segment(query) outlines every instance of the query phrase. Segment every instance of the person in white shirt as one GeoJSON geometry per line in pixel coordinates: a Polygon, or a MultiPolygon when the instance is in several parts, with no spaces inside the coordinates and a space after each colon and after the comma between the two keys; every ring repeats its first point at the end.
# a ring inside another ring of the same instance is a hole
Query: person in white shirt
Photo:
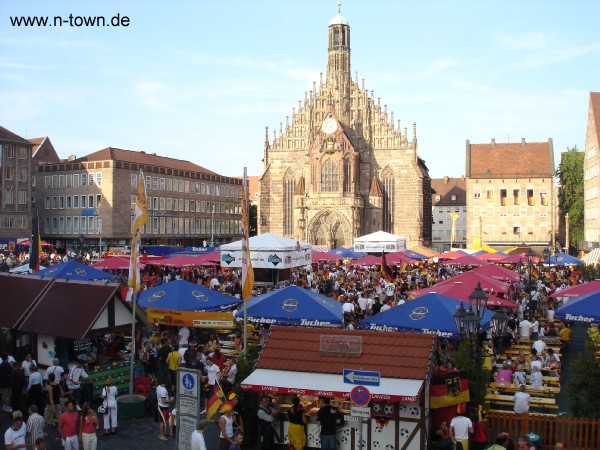
{"type": "Polygon", "coordinates": [[[532,372],[533,372],[535,367],[537,367],[540,371],[542,368],[542,362],[536,357],[535,359],[531,361],[530,366],[532,372]]]}
{"type": "Polygon", "coordinates": [[[461,414],[459,414],[451,420],[450,425],[450,436],[453,441],[460,441],[463,445],[464,450],[468,450],[469,434],[474,432],[472,421],[467,417],[461,414]]]}
{"type": "Polygon", "coordinates": [[[205,419],[203,419],[198,422],[196,430],[192,433],[191,438],[191,450],[207,450],[203,434],[204,431],[210,422],[205,419]]]}
{"type": "Polygon", "coordinates": [[[64,370],[62,366],[60,366],[60,362],[58,358],[54,358],[53,360],[53,364],[48,367],[45,372],[44,377],[43,376],[44,381],[48,382],[48,376],[51,372],[55,374],[55,380],[60,380],[60,378],[64,370]]]}
{"type": "Polygon", "coordinates": [[[530,337],[532,325],[530,321],[526,319],[524,319],[519,323],[519,327],[520,335],[521,339],[529,339],[530,337]]]}
{"type": "Polygon", "coordinates": [[[533,348],[538,352],[536,353],[540,354],[545,350],[547,350],[547,346],[545,342],[539,339],[532,344],[532,348],[533,348]]]}
{"type": "Polygon", "coordinates": [[[167,441],[168,439],[165,435],[168,425],[170,403],[175,399],[169,396],[168,392],[166,388],[167,379],[166,377],[161,380],[160,384],[156,388],[157,399],[158,405],[157,404],[160,419],[159,424],[159,428],[160,432],[159,439],[163,441],[167,441]]]}
{"type": "Polygon", "coordinates": [[[207,375],[207,384],[209,385],[209,389],[206,398],[208,399],[212,397],[217,379],[220,374],[220,369],[217,365],[213,363],[213,359],[210,356],[206,358],[206,364],[205,368],[207,375]]]}
{"type": "Polygon", "coordinates": [[[380,310],[380,312],[384,312],[392,308],[391,307],[389,304],[389,302],[386,298],[383,303],[384,303],[380,310]]]}
{"type": "Polygon", "coordinates": [[[179,335],[178,333],[179,339],[179,346],[182,347],[182,346],[187,347],[190,334],[190,332],[189,328],[184,326],[179,329],[179,335]]]}
{"type": "Polygon", "coordinates": [[[4,435],[4,443],[7,450],[23,449],[27,449],[26,440],[26,426],[23,422],[23,419],[21,415],[17,415],[13,417],[12,425],[6,431],[4,435]]]}
{"type": "Polygon", "coordinates": [[[33,366],[37,366],[36,360],[32,359],[32,354],[27,354],[25,358],[26,359],[22,361],[22,368],[23,368],[26,379],[28,379],[31,374],[30,367],[33,366]]]}
{"type": "Polygon", "coordinates": [[[530,400],[530,394],[525,392],[525,385],[520,385],[519,391],[515,393],[513,397],[514,405],[514,413],[524,413],[529,412],[530,400]]]}
{"type": "Polygon", "coordinates": [[[73,392],[72,395],[77,410],[80,411],[81,409],[78,403],[81,401],[81,386],[80,379],[82,378],[87,379],[89,376],[83,368],[82,365],[82,361],[78,360],[75,366],[70,369],[68,376],[67,383],[67,387],[73,392]]]}

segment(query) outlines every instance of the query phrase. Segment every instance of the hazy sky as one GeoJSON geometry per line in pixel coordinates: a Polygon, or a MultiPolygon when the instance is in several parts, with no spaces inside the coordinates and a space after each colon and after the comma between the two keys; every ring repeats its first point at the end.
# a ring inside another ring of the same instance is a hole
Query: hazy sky
{"type": "MultiPolygon", "coordinates": [[[[61,157],[80,156],[108,146],[143,151],[191,161],[224,175],[240,176],[245,165],[250,175],[261,174],[265,125],[276,130],[326,68],[328,22],[337,12],[336,0],[240,1],[14,1],[0,0],[0,124],[26,138],[49,136],[61,157]],[[105,16],[107,23],[116,14],[130,18],[128,27],[12,27],[10,16],[61,16],[67,20],[70,16],[105,16]]],[[[341,8],[351,27],[351,68],[402,123],[410,129],[416,121],[420,156],[426,161],[432,177],[461,176],[465,170],[465,140],[473,143],[519,141],[522,137],[531,142],[553,138],[557,166],[566,147],[584,148],[589,91],[600,90],[600,1],[437,1],[425,0],[401,1],[345,0],[341,8]]]]}

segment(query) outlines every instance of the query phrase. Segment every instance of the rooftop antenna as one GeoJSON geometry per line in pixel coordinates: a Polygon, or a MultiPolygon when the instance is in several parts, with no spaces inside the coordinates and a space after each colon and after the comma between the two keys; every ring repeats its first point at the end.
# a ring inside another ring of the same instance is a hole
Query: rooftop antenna
{"type": "Polygon", "coordinates": [[[341,14],[341,1],[338,1],[337,5],[338,7],[338,14],[341,14]]]}

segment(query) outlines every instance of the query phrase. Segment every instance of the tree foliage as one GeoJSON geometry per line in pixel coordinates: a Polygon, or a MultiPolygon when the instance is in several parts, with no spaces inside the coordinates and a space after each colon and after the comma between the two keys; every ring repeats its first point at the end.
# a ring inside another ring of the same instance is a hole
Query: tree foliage
{"type": "Polygon", "coordinates": [[[482,366],[482,354],[476,355],[480,358],[475,357],[472,345],[468,340],[461,340],[455,349],[451,353],[451,357],[455,367],[464,372],[469,382],[470,399],[469,406],[471,410],[476,411],[478,406],[477,399],[481,402],[485,397],[487,390],[487,385],[490,378],[490,372],[482,366]]]}
{"type": "Polygon", "coordinates": [[[559,180],[558,200],[559,204],[559,219],[562,227],[565,223],[565,215],[569,213],[570,233],[570,242],[577,243],[584,240],[584,152],[579,152],[576,146],[571,148],[567,148],[567,152],[562,153],[561,162],[558,169],[557,176],[559,180]]]}
{"type": "Polygon", "coordinates": [[[595,353],[600,347],[600,334],[595,326],[590,326],[588,333],[588,339],[586,342],[585,348],[570,365],[573,375],[572,381],[569,383],[568,388],[573,416],[577,417],[600,418],[600,383],[597,382],[600,378],[600,362],[595,353]]]}

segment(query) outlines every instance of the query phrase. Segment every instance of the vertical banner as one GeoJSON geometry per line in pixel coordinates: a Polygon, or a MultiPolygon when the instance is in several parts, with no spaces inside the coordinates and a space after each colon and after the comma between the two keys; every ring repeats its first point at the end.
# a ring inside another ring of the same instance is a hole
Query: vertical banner
{"type": "Polygon", "coordinates": [[[246,301],[250,300],[254,282],[254,275],[250,256],[249,239],[249,197],[248,193],[246,168],[244,168],[244,173],[242,189],[242,299],[246,301]]]}
{"type": "Polygon", "coordinates": [[[29,266],[31,270],[35,272],[39,271],[40,267],[40,259],[42,252],[41,239],[39,231],[39,218],[37,208],[33,211],[32,222],[32,231],[30,243],[30,255],[29,266]]]}
{"type": "Polygon", "coordinates": [[[127,301],[131,301],[133,297],[140,289],[140,274],[138,265],[139,261],[139,251],[141,236],[141,229],[148,221],[148,214],[144,172],[140,171],[136,202],[133,214],[134,216],[130,263],[129,272],[127,301]]]}

